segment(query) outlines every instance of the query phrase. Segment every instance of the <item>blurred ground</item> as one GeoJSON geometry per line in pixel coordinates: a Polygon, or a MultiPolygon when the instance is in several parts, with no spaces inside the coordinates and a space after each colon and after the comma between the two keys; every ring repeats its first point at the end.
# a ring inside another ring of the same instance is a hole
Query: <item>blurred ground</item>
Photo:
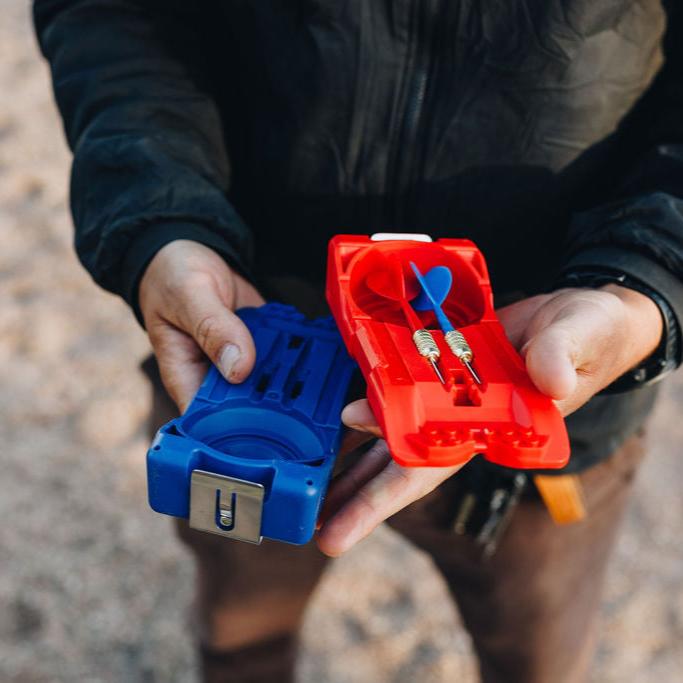
{"type": "MultiPolygon", "coordinates": [[[[0,681],[25,683],[89,681],[164,682],[196,680],[191,627],[186,616],[192,590],[192,563],[171,536],[169,521],[147,509],[144,475],[146,386],[135,365],[148,352],[145,338],[122,303],[94,287],[73,256],[66,202],[68,157],[50,95],[46,68],[37,55],[25,0],[3,0],[0,27],[0,546],[0,681]]],[[[444,587],[426,558],[384,529],[333,566],[320,588],[307,618],[299,676],[306,683],[442,682],[475,680],[468,639],[459,627],[444,587]]],[[[683,375],[667,385],[651,430],[651,453],[641,476],[609,577],[601,645],[595,667],[595,682],[674,682],[683,673],[683,560],[681,556],[683,445],[683,375]]]]}

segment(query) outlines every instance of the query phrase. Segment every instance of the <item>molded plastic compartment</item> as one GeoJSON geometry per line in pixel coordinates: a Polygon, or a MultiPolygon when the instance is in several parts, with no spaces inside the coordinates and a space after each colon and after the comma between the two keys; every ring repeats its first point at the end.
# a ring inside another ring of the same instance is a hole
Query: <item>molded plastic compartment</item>
{"type": "Polygon", "coordinates": [[[367,236],[339,235],[330,242],[328,258],[327,298],[350,355],[358,362],[368,385],[368,399],[396,461],[405,466],[450,466],[466,462],[478,452],[497,464],[519,468],[561,468],[569,458],[569,444],[563,420],[551,400],[532,385],[523,361],[508,340],[496,316],[486,264],[480,251],[469,240],[440,240],[432,243],[398,239],[374,242],[367,236]],[[441,351],[440,367],[447,384],[442,386],[429,363],[417,353],[412,334],[398,302],[378,295],[376,289],[368,285],[368,277],[381,281],[383,269],[399,259],[409,297],[419,294],[419,285],[409,263],[414,262],[423,274],[439,264],[449,267],[454,283],[442,307],[454,325],[464,334],[474,354],[474,364],[484,383],[479,386],[449,349],[431,311],[417,313],[425,327],[430,329],[441,351]]]}
{"type": "MultiPolygon", "coordinates": [[[[487,312],[487,295],[482,286],[484,280],[488,282],[484,262],[478,263],[481,272],[472,267],[472,263],[461,255],[445,250],[437,243],[413,242],[411,247],[406,247],[404,242],[376,242],[372,247],[361,251],[350,263],[348,269],[348,290],[351,304],[374,321],[396,324],[405,328],[405,318],[397,303],[377,295],[367,284],[368,276],[388,267],[388,259],[395,258],[400,260],[408,291],[416,296],[420,291],[417,279],[410,266],[413,261],[423,274],[436,265],[445,265],[452,271],[455,284],[443,305],[444,310],[456,327],[461,327],[479,322],[487,312]]],[[[424,313],[423,320],[431,326],[436,326],[433,314],[424,313]]]]}
{"type": "Polygon", "coordinates": [[[299,544],[310,541],[335,460],[341,432],[340,416],[355,365],[348,356],[331,317],[310,321],[292,307],[271,303],[257,309],[243,309],[237,312],[252,332],[257,351],[256,366],[246,381],[237,385],[228,384],[213,366],[185,414],[161,428],[148,453],[148,488],[150,505],[158,512],[180,517],[189,517],[190,481],[193,470],[201,470],[264,485],[265,489],[261,531],[264,537],[299,544]]]}

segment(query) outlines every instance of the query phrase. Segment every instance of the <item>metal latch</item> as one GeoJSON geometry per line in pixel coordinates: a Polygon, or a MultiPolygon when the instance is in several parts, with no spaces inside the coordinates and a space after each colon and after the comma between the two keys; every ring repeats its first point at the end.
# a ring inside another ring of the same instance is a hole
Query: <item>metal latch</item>
{"type": "Polygon", "coordinates": [[[263,485],[226,476],[199,470],[193,470],[191,477],[190,508],[189,524],[192,528],[256,544],[261,543],[261,522],[264,493],[263,485]]]}

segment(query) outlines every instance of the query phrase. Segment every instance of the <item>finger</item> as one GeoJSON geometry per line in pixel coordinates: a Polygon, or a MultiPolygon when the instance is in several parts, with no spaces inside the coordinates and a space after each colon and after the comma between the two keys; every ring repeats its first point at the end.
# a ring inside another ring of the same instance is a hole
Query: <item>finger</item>
{"type": "Polygon", "coordinates": [[[614,306],[615,299],[588,292],[579,297],[575,296],[555,314],[553,318],[532,337],[523,350],[531,379],[539,389],[556,400],[557,405],[564,416],[570,414],[618,376],[628,369],[628,364],[623,364],[622,312],[620,306],[614,306]]]}
{"type": "Polygon", "coordinates": [[[522,343],[523,334],[529,321],[524,317],[516,315],[516,306],[512,305],[496,311],[497,316],[505,331],[507,338],[515,349],[519,349],[522,343]]]}
{"type": "Polygon", "coordinates": [[[382,471],[392,458],[384,441],[378,441],[375,445],[362,455],[360,459],[350,467],[339,475],[331,482],[318,522],[319,528],[338,511],[344,504],[368,482],[382,471]]]}
{"type": "Polygon", "coordinates": [[[385,520],[414,501],[424,496],[449,477],[459,470],[461,466],[448,468],[408,468],[402,467],[391,460],[376,476],[369,481],[335,514],[323,525],[317,536],[317,543],[321,551],[330,556],[339,556],[368,535],[385,520]]]}
{"type": "Polygon", "coordinates": [[[180,304],[178,314],[180,325],[194,338],[201,349],[216,366],[226,380],[232,383],[239,383],[247,377],[255,362],[255,347],[249,330],[239,317],[229,310],[213,287],[206,287],[199,291],[187,294],[180,304]]]}
{"type": "Polygon", "coordinates": [[[572,328],[561,324],[554,324],[544,329],[530,340],[522,349],[522,354],[525,359],[527,370],[534,385],[544,394],[558,400],[566,399],[576,390],[577,382],[576,366],[578,361],[572,328]]]}
{"type": "Polygon", "coordinates": [[[156,356],[162,381],[167,391],[183,414],[201,384],[208,368],[206,357],[191,336],[173,327],[164,321],[152,326],[148,325],[149,336],[156,356]]]}
{"type": "Polygon", "coordinates": [[[345,425],[355,430],[366,432],[381,438],[382,434],[380,428],[367,400],[368,399],[360,399],[347,405],[342,412],[341,418],[345,425]]]}
{"type": "Polygon", "coordinates": [[[351,453],[370,441],[376,438],[374,435],[365,431],[359,431],[352,428],[346,429],[341,441],[341,444],[339,448],[338,457],[342,458],[350,453],[351,453]]]}

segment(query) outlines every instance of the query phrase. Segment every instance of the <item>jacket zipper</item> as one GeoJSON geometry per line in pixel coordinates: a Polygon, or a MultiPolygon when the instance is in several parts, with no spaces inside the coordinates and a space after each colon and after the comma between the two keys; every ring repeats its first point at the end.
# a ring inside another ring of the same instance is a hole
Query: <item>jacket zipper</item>
{"type": "Polygon", "coordinates": [[[392,194],[395,208],[393,212],[394,224],[397,228],[406,229],[412,227],[405,224],[410,206],[414,201],[414,193],[410,190],[411,180],[417,176],[415,147],[425,101],[431,63],[431,44],[427,43],[434,29],[434,18],[439,13],[435,11],[427,12],[428,19],[422,19],[420,10],[423,6],[423,2],[418,2],[417,16],[411,34],[413,44],[408,48],[417,52],[414,58],[414,66],[401,124],[395,137],[396,151],[394,157],[393,190],[392,194]]]}

